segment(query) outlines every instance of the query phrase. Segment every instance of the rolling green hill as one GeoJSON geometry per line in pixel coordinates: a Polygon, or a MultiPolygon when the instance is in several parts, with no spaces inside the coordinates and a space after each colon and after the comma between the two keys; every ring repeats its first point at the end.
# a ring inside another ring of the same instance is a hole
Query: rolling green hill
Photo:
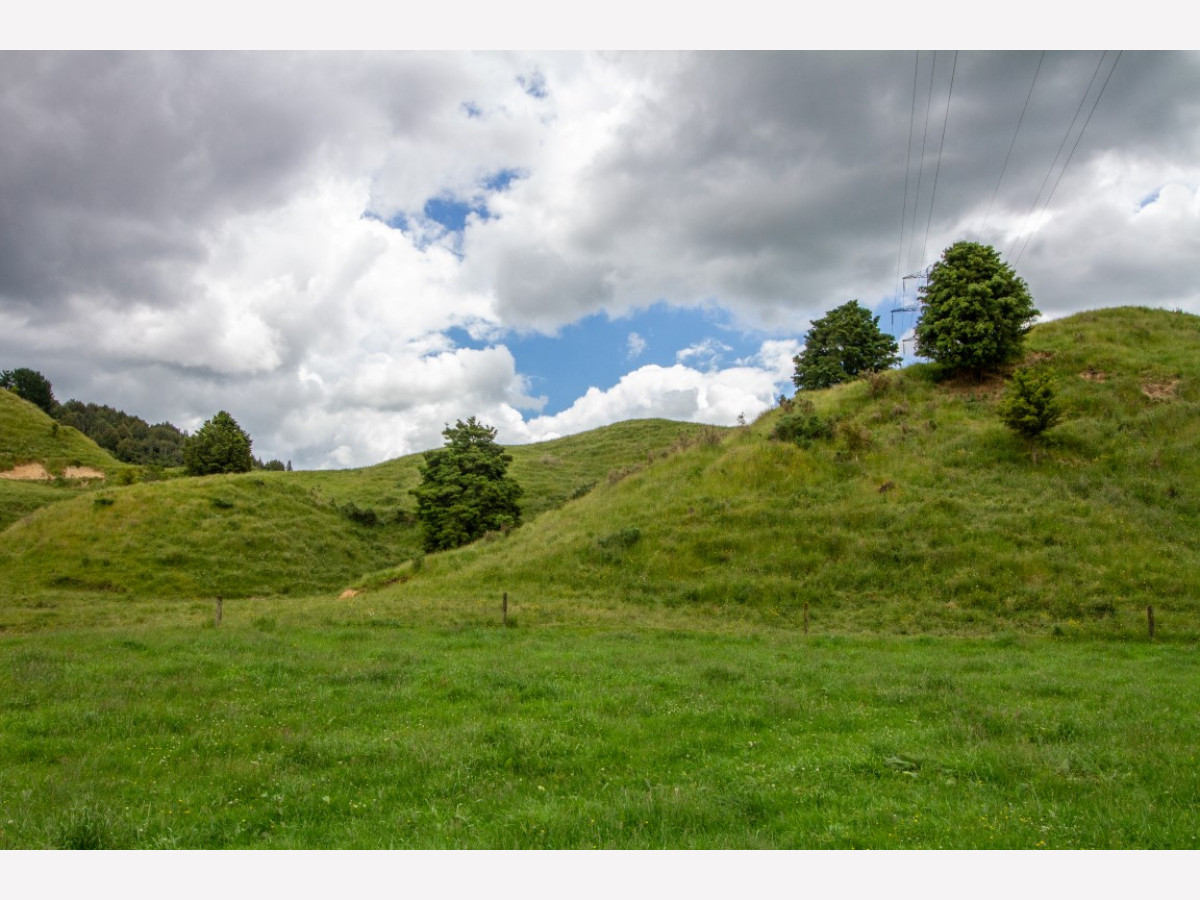
{"type": "Polygon", "coordinates": [[[0,390],[0,473],[26,463],[41,463],[52,475],[61,476],[66,468],[85,465],[111,474],[126,467],[74,428],[57,423],[40,409],[7,390],[0,390]]]}
{"type": "Polygon", "coordinates": [[[1039,325],[1029,336],[1027,362],[1051,370],[1066,411],[1065,420],[1033,448],[1001,425],[995,406],[1004,381],[935,383],[929,366],[917,365],[810,395],[817,414],[834,422],[834,436],[805,448],[770,438],[779,409],[750,426],[661,457],[628,477],[537,519],[504,541],[482,542],[391,574],[404,581],[380,599],[424,600],[424,610],[456,609],[461,600],[509,591],[533,620],[620,615],[619,609],[633,604],[668,615],[742,617],[800,623],[807,606],[813,627],[915,633],[1031,628],[1102,631],[1143,628],[1149,604],[1176,629],[1200,630],[1200,601],[1193,588],[1200,552],[1200,318],[1163,311],[1115,308],[1039,325]]]}
{"type": "Polygon", "coordinates": [[[1034,446],[1004,428],[995,409],[1005,380],[936,382],[931,366],[918,365],[806,395],[833,433],[804,447],[771,436],[785,410],[772,410],[747,428],[717,429],[656,420],[629,422],[555,441],[513,448],[513,473],[525,488],[525,525],[507,537],[494,536],[457,551],[423,557],[408,491],[419,479],[420,454],[355,471],[253,474],[109,488],[46,507],[7,528],[0,551],[0,595],[25,597],[172,598],[334,595],[346,586],[368,590],[370,614],[459,622],[494,615],[495,598],[507,591],[527,621],[619,620],[632,608],[667,622],[744,618],[827,629],[920,633],[1040,629],[1111,632],[1144,627],[1146,606],[1155,606],[1162,627],[1200,631],[1200,606],[1191,587],[1200,557],[1200,318],[1177,313],[1129,308],[1087,313],[1040,325],[1029,336],[1027,362],[1051,370],[1067,414],[1034,446]]]}
{"type": "Polygon", "coordinates": [[[89,474],[102,473],[105,478],[124,477],[133,470],[117,460],[76,429],[57,423],[42,410],[7,390],[0,390],[0,529],[43,506],[75,496],[80,490],[95,486],[104,479],[70,477],[80,469],[95,470],[89,474]],[[40,467],[49,478],[26,480],[1,477],[6,473],[29,466],[40,467]]]}
{"type": "MultiPolygon", "coordinates": [[[[6,611],[47,603],[67,605],[86,596],[98,602],[310,594],[335,591],[373,571],[393,566],[420,553],[420,541],[408,489],[419,481],[420,453],[366,469],[329,472],[258,472],[110,487],[89,494],[63,494],[68,499],[28,514],[0,533],[0,597],[18,601],[6,611]]],[[[512,448],[514,471],[525,487],[526,516],[558,506],[616,470],[634,466],[706,427],[645,419],[541,444],[512,448]]],[[[3,626],[19,628],[25,619],[14,612],[3,626]]]]}

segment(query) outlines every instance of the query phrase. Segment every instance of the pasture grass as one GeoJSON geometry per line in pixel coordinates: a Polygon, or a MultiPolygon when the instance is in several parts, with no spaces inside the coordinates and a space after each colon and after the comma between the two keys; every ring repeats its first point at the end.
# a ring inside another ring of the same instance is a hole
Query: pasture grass
{"type": "Polygon", "coordinates": [[[451,629],[327,618],[318,625],[288,625],[264,610],[245,610],[224,623],[9,635],[0,644],[0,848],[1183,848],[1197,846],[1200,733],[1196,645],[1155,642],[817,636],[770,628],[695,629],[464,626],[451,629]]]}

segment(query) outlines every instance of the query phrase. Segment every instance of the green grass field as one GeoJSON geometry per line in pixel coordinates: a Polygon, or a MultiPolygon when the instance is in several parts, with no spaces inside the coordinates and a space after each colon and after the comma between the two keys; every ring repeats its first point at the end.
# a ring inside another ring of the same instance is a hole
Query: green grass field
{"type": "Polygon", "coordinates": [[[9,682],[2,703],[0,847],[682,848],[1193,848],[1200,837],[1196,647],[1170,644],[998,640],[805,637],[790,631],[619,630],[373,627],[332,621],[293,627],[247,609],[240,622],[207,627],[17,636],[0,643],[0,668],[9,682]]]}
{"type": "MultiPolygon", "coordinates": [[[[1068,415],[1038,446],[1007,432],[995,414],[1002,381],[937,383],[924,365],[813,394],[814,413],[830,419],[833,436],[802,447],[770,439],[781,410],[736,430],[640,421],[514,451],[513,472],[526,489],[526,525],[453,552],[422,556],[411,512],[419,456],[351,472],[275,473],[105,486],[0,484],[0,847],[267,848],[1194,848],[1199,841],[1200,609],[1194,585],[1200,559],[1200,319],[1175,313],[1122,308],[1040,325],[1030,334],[1028,362],[1051,369],[1068,415]]],[[[36,437],[39,425],[14,406],[5,428],[36,437]]]]}

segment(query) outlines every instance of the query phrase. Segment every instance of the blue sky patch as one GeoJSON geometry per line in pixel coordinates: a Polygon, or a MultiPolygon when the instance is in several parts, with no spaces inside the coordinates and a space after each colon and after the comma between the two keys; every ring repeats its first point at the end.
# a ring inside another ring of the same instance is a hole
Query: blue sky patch
{"type": "Polygon", "coordinates": [[[443,226],[449,232],[460,232],[464,230],[468,215],[474,213],[484,220],[490,217],[487,209],[486,204],[472,204],[447,195],[430,198],[424,205],[423,213],[426,218],[443,226]]]}
{"type": "Polygon", "coordinates": [[[484,189],[495,192],[502,192],[508,189],[512,182],[528,175],[526,171],[519,169],[505,168],[485,177],[481,183],[484,189]]]}
{"type": "Polygon", "coordinates": [[[549,95],[546,86],[545,76],[539,71],[536,70],[527,76],[523,75],[517,78],[518,83],[526,94],[537,99],[543,99],[549,95]]]}
{"type": "MultiPolygon", "coordinates": [[[[557,336],[508,334],[501,341],[515,357],[517,371],[528,378],[530,396],[548,398],[543,413],[552,415],[569,407],[592,386],[604,391],[616,385],[623,375],[648,364],[670,367],[678,362],[696,369],[727,368],[757,353],[767,335],[741,332],[731,328],[727,311],[714,309],[681,309],[661,303],[628,316],[611,320],[606,314],[594,314],[563,328],[557,336]]],[[[494,342],[476,341],[464,330],[455,328],[448,333],[457,345],[480,349],[494,342]]]]}

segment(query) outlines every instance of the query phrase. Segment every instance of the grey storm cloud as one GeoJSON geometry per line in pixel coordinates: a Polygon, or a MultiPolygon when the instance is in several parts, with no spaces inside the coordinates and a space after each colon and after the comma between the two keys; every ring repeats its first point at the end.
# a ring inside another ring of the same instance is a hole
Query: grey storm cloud
{"type": "MultiPolygon", "coordinates": [[[[754,324],[778,324],[857,295],[880,296],[895,287],[896,275],[932,263],[945,242],[967,237],[1006,242],[1000,221],[1024,221],[1036,201],[1056,185],[1070,149],[1075,149],[1058,196],[1070,199],[1090,190],[1088,168],[1109,154],[1152,161],[1194,158],[1197,147],[1200,65],[1195,54],[1124,53],[1109,84],[1104,81],[1118,55],[1098,52],[1047,53],[1039,71],[1040,53],[943,53],[715,53],[690,55],[652,86],[605,149],[583,169],[566,228],[553,237],[560,252],[552,279],[566,281],[571,260],[592,285],[605,280],[619,287],[604,305],[617,310],[662,298],[692,304],[716,295],[754,324]],[[1036,71],[1038,80],[1024,119],[1020,116],[1036,71]],[[1086,118],[1103,85],[1105,92],[1093,118],[1086,118]]],[[[528,298],[540,295],[535,268],[526,272],[522,295],[497,285],[503,307],[534,320],[528,298]]],[[[532,229],[527,239],[546,241],[532,229]]]]}
{"type": "Polygon", "coordinates": [[[0,294],[7,303],[25,303],[33,314],[53,312],[76,291],[106,298],[116,307],[133,303],[170,304],[188,293],[181,273],[206,262],[204,235],[234,215],[282,204],[311,179],[314,168],[323,163],[369,169],[381,143],[401,151],[405,139],[427,140],[437,131],[436,111],[456,103],[471,84],[450,59],[404,56],[358,58],[342,55],[187,53],[88,53],[0,53],[0,123],[6,136],[0,148],[0,294]]]}

